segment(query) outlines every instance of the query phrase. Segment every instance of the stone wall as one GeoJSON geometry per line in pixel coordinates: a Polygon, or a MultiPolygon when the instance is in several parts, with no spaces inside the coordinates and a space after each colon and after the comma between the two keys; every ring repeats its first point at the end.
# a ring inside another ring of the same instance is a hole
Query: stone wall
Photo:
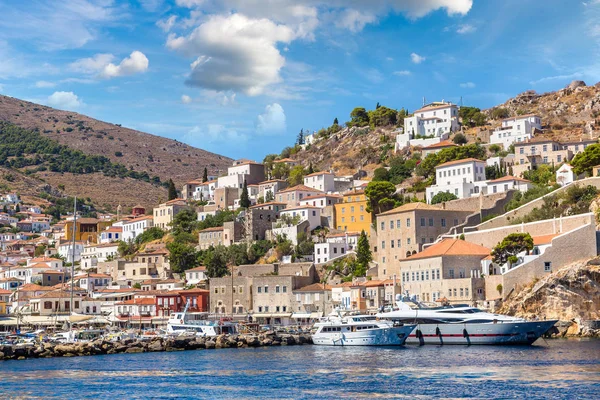
{"type": "MultiPolygon", "coordinates": [[[[534,222],[525,224],[511,225],[481,231],[467,232],[464,233],[465,240],[492,249],[508,235],[512,233],[528,233],[532,236],[540,236],[568,232],[589,224],[595,225],[595,218],[593,213],[587,213],[578,215],[534,222]]],[[[594,233],[593,244],[597,243],[596,242],[594,233]]]]}
{"type": "MultiPolygon", "coordinates": [[[[571,185],[566,186],[558,189],[542,197],[532,201],[514,210],[512,210],[502,215],[473,227],[465,228],[465,231],[480,230],[478,231],[510,225],[512,220],[526,216],[534,209],[543,206],[543,199],[548,196],[555,194],[568,189],[571,185]]],[[[590,185],[594,186],[600,190],[600,177],[593,177],[578,181],[572,184],[573,185],[585,186],[590,185]]]]}
{"type": "Polygon", "coordinates": [[[530,262],[521,265],[503,274],[503,293],[506,297],[511,289],[518,291],[526,285],[551,273],[569,264],[577,261],[591,258],[597,255],[595,223],[591,223],[557,237],[552,240],[552,245],[540,256],[530,262]],[[545,262],[550,262],[550,271],[545,270],[545,262]]]}

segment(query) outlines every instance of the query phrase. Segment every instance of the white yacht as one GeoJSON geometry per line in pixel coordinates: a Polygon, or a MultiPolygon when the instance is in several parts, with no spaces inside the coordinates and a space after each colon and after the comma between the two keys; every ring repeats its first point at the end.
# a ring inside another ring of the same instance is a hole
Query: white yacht
{"type": "Polygon", "coordinates": [[[224,319],[213,320],[209,319],[209,313],[205,312],[193,313],[188,313],[187,311],[189,304],[189,300],[182,312],[171,314],[167,324],[167,334],[174,334],[193,333],[199,336],[204,336],[209,337],[224,334],[233,334],[237,332],[237,323],[224,319]]]}
{"type": "Polygon", "coordinates": [[[417,325],[415,330],[407,339],[407,343],[422,344],[474,344],[531,344],[550,329],[558,320],[540,321],[528,321],[524,319],[503,315],[484,312],[476,308],[465,305],[452,305],[437,307],[427,307],[413,300],[402,299],[398,295],[397,302],[397,308],[391,311],[378,313],[378,317],[406,324],[411,323],[417,325]]]}
{"type": "Polygon", "coordinates": [[[312,336],[313,344],[318,345],[345,346],[382,346],[403,345],[409,335],[415,327],[415,325],[404,325],[400,323],[390,321],[380,320],[373,316],[365,316],[357,315],[355,316],[329,316],[321,319],[313,325],[312,336]]]}

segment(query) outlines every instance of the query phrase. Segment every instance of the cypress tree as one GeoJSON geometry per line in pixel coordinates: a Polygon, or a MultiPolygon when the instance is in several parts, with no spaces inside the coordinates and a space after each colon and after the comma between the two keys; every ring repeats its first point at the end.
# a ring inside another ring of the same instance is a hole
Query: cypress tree
{"type": "Polygon", "coordinates": [[[204,169],[202,181],[203,183],[208,181],[208,174],[206,166],[204,169]]]}
{"type": "Polygon", "coordinates": [[[336,117],[333,122],[333,125],[339,125],[339,123],[337,117],[336,117]]]}
{"type": "Polygon", "coordinates": [[[314,168],[313,170],[312,161],[309,165],[308,171],[307,174],[311,174],[314,173],[314,168]]]}
{"type": "Polygon", "coordinates": [[[240,197],[240,207],[245,208],[246,208],[250,207],[251,203],[249,198],[247,184],[246,180],[244,180],[243,188],[242,193],[240,197]]]}
{"type": "Polygon", "coordinates": [[[357,252],[356,256],[357,266],[354,272],[354,276],[363,276],[367,273],[368,265],[372,260],[372,254],[370,248],[369,242],[366,234],[363,229],[357,244],[357,252]]]}
{"type": "Polygon", "coordinates": [[[169,179],[168,195],[168,199],[169,201],[177,198],[177,191],[173,182],[172,179],[169,179]]]}

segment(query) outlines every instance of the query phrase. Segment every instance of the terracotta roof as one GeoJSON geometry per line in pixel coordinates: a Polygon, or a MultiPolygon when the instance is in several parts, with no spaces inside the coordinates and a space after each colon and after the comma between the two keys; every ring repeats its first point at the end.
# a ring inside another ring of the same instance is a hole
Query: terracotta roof
{"type": "Polygon", "coordinates": [[[307,186],[302,184],[289,188],[287,188],[283,190],[278,192],[278,194],[283,193],[294,191],[314,192],[317,193],[325,193],[321,191],[307,186]]]}
{"type": "Polygon", "coordinates": [[[258,208],[263,206],[274,205],[287,205],[287,203],[283,202],[279,202],[271,201],[271,202],[259,204],[254,205],[249,208],[258,208]]]}
{"type": "Polygon", "coordinates": [[[100,248],[113,247],[118,247],[119,243],[120,242],[112,242],[110,243],[99,244],[94,247],[100,248]]]}
{"type": "MultiPolygon", "coordinates": [[[[76,222],[79,222],[81,224],[96,224],[100,221],[98,219],[94,218],[78,218],[77,217],[76,222]]],[[[68,221],[67,222],[67,223],[71,223],[74,221],[72,220],[68,221]]]]}
{"type": "Polygon", "coordinates": [[[336,198],[340,198],[343,196],[335,194],[331,194],[323,193],[324,194],[314,195],[308,196],[299,201],[301,201],[319,198],[328,197],[336,198]]]}
{"type": "Polygon", "coordinates": [[[542,245],[551,244],[553,238],[554,238],[560,235],[561,234],[550,234],[546,235],[536,236],[533,237],[534,245],[542,245]]]}
{"type": "Polygon", "coordinates": [[[431,149],[447,147],[457,147],[457,145],[451,141],[447,140],[436,143],[435,143],[425,147],[422,149],[431,149]]]}
{"type": "Polygon", "coordinates": [[[37,257],[32,259],[29,261],[36,262],[47,262],[62,261],[61,259],[48,257],[37,257]]]}
{"type": "Polygon", "coordinates": [[[53,290],[55,291],[50,291],[41,295],[33,297],[34,298],[70,298],[72,294],[68,291],[60,290],[53,290]]]}
{"type": "Polygon", "coordinates": [[[141,208],[141,209],[145,209],[145,207],[139,204],[134,206],[133,205],[132,209],[141,208]]]}
{"type": "Polygon", "coordinates": [[[31,283],[23,285],[19,288],[20,293],[21,292],[32,291],[50,291],[54,290],[51,287],[43,286],[31,283]]]}
{"type": "Polygon", "coordinates": [[[180,203],[184,203],[182,205],[186,204],[185,203],[185,200],[180,198],[176,198],[176,199],[171,200],[164,203],[166,205],[171,205],[180,203]]]}
{"type": "Polygon", "coordinates": [[[282,211],[281,209],[282,214],[284,212],[296,210],[301,209],[320,209],[318,210],[322,209],[319,207],[308,205],[300,205],[302,206],[297,206],[283,209],[282,211]]]}
{"type": "Polygon", "coordinates": [[[457,165],[469,162],[475,162],[484,163],[484,161],[478,159],[472,158],[465,158],[467,159],[462,159],[458,160],[450,161],[436,166],[436,168],[446,167],[448,166],[457,165]]]}
{"type": "Polygon", "coordinates": [[[361,233],[359,232],[343,232],[341,233],[334,233],[326,235],[326,238],[342,237],[351,236],[360,236],[361,233]]]}
{"type": "Polygon", "coordinates": [[[51,269],[47,269],[49,270],[42,271],[42,274],[52,274],[59,275],[57,274],[63,275],[64,273],[64,272],[51,269]]]}
{"type": "Polygon", "coordinates": [[[40,268],[45,269],[50,268],[47,264],[43,263],[36,263],[26,266],[26,268],[40,268]]]}
{"type": "Polygon", "coordinates": [[[547,143],[552,142],[560,144],[561,143],[557,140],[550,138],[542,136],[537,136],[524,142],[522,142],[514,143],[515,147],[524,146],[529,145],[527,144],[543,143],[547,143]]]}
{"type": "Polygon", "coordinates": [[[356,195],[362,195],[364,194],[364,190],[355,190],[353,191],[344,193],[343,195],[344,197],[356,195]]]}
{"type": "Polygon", "coordinates": [[[491,250],[485,247],[473,243],[458,239],[445,239],[433,245],[420,252],[407,258],[406,260],[410,260],[446,256],[479,256],[483,258],[487,256],[491,253],[491,250]]]}
{"type": "Polygon", "coordinates": [[[14,293],[10,290],[2,289],[0,289],[0,295],[5,295],[14,293]]]}
{"type": "Polygon", "coordinates": [[[194,268],[186,270],[185,272],[199,272],[206,271],[206,267],[204,266],[199,266],[194,268]]]}
{"type": "Polygon", "coordinates": [[[328,290],[331,290],[331,286],[326,284],[325,285],[321,283],[313,283],[315,284],[308,285],[298,289],[292,291],[297,292],[316,292],[328,290]]]}
{"type": "Polygon", "coordinates": [[[122,227],[111,227],[107,229],[103,232],[122,232],[122,227]]]}
{"type": "Polygon", "coordinates": [[[398,213],[417,210],[443,210],[442,208],[437,206],[428,204],[421,202],[411,202],[377,215],[379,216],[388,215],[392,215],[398,213]]]}
{"type": "Polygon", "coordinates": [[[311,174],[306,175],[305,178],[308,177],[323,175],[334,175],[333,173],[326,171],[321,171],[319,172],[315,172],[311,174]]]}
{"type": "Polygon", "coordinates": [[[117,303],[114,304],[116,305],[154,305],[155,303],[155,299],[153,298],[135,298],[133,299],[132,299],[117,303]]]}
{"type": "Polygon", "coordinates": [[[492,180],[488,183],[494,183],[508,181],[519,181],[529,183],[531,183],[531,181],[521,178],[508,175],[494,180],[492,180]]]}
{"type": "Polygon", "coordinates": [[[280,182],[286,182],[285,180],[279,179],[270,179],[272,180],[263,181],[258,183],[258,185],[261,185],[269,183],[280,182]]]}
{"type": "Polygon", "coordinates": [[[223,231],[224,228],[222,226],[220,227],[213,227],[204,229],[200,231],[200,233],[205,232],[212,232],[223,231]]]}
{"type": "Polygon", "coordinates": [[[193,288],[191,289],[190,289],[178,291],[178,293],[183,295],[187,294],[202,293],[208,293],[211,291],[204,289],[197,288],[193,288]]]}

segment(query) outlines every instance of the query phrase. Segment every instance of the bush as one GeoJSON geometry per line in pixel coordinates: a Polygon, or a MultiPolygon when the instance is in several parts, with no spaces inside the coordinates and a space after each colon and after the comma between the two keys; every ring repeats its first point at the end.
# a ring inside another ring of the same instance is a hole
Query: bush
{"type": "Polygon", "coordinates": [[[454,143],[458,145],[463,145],[467,143],[468,141],[465,135],[461,133],[458,133],[454,136],[453,141],[454,143]]]}
{"type": "Polygon", "coordinates": [[[436,204],[448,201],[450,201],[458,199],[458,197],[452,193],[448,192],[440,192],[433,196],[433,197],[431,201],[431,204],[436,204]]]}

